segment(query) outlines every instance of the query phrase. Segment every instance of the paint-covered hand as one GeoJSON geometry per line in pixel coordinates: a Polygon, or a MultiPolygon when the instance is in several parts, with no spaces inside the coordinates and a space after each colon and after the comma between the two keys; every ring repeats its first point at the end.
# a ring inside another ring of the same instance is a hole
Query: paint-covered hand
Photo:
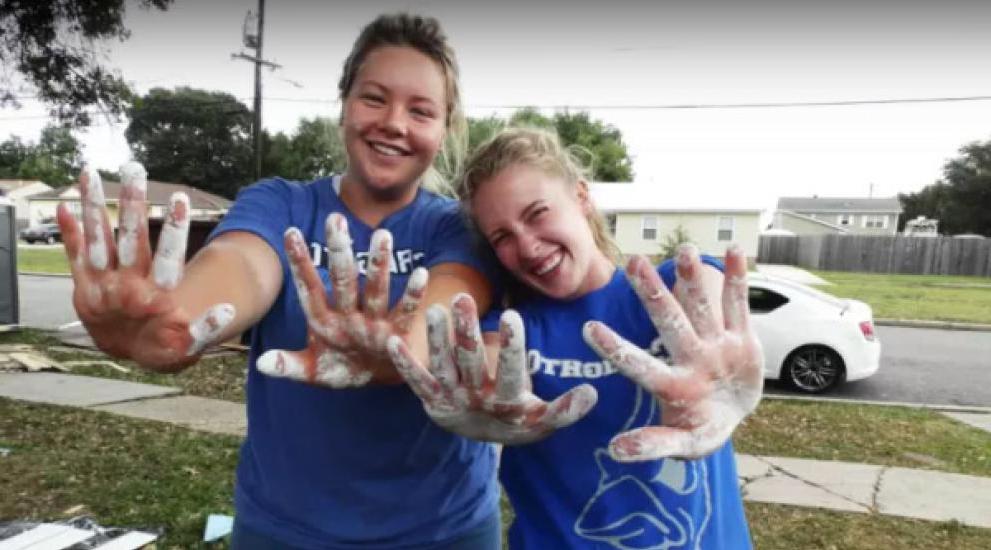
{"type": "Polygon", "coordinates": [[[721,308],[717,308],[719,289],[705,273],[694,246],[681,246],[677,260],[678,280],[672,296],[649,261],[639,255],[628,262],[627,275],[655,325],[670,356],[669,364],[627,342],[601,323],[591,321],[585,324],[584,336],[587,343],[621,372],[655,395],[662,405],[661,425],[643,427],[619,434],[610,441],[610,452],[614,459],[621,461],[649,460],[664,457],[699,458],[715,452],[729,439],[738,425],[760,402],[763,384],[763,355],[760,343],[750,323],[746,277],[746,258],[738,247],[732,245],[726,254],[722,291],[721,308]]]}
{"type": "Polygon", "coordinates": [[[119,225],[116,246],[113,241],[101,178],[95,169],[85,167],[79,178],[82,228],[65,203],[58,205],[57,216],[74,281],[73,304],[78,316],[97,346],[102,350],[117,357],[131,359],[143,366],[155,370],[173,370],[194,363],[205,346],[215,340],[225,326],[234,318],[234,308],[229,304],[216,304],[194,320],[173,300],[175,289],[182,277],[189,226],[189,199],[184,193],[176,193],[171,198],[156,252],[152,257],[148,234],[146,190],[146,172],[140,164],[132,162],[121,167],[122,184],[119,199],[119,225]]]}
{"type": "Polygon", "coordinates": [[[403,296],[393,309],[389,310],[390,263],[392,256],[392,235],[385,229],[376,230],[371,239],[363,298],[359,305],[358,276],[346,219],[338,213],[333,213],[325,220],[331,290],[329,295],[313,264],[303,237],[298,229],[290,228],[285,234],[284,242],[298,295],[308,324],[308,346],[300,351],[270,350],[257,360],[258,371],[271,376],[287,378],[333,388],[348,388],[374,384],[394,384],[402,382],[386,351],[386,343],[389,336],[408,337],[413,320],[427,284],[427,270],[421,267],[411,273],[403,296]]]}
{"type": "Polygon", "coordinates": [[[435,305],[427,310],[430,369],[423,368],[400,338],[389,338],[389,351],[398,370],[422,402],[428,415],[439,425],[449,431],[472,439],[513,445],[533,442],[582,418],[597,401],[597,392],[588,383],[575,387],[548,404],[533,394],[526,366],[525,336],[522,320],[516,311],[507,310],[500,319],[500,347],[495,372],[488,368],[474,300],[467,294],[459,294],[453,299],[451,309],[454,322],[455,346],[451,345],[446,315],[442,307],[435,305]]]}

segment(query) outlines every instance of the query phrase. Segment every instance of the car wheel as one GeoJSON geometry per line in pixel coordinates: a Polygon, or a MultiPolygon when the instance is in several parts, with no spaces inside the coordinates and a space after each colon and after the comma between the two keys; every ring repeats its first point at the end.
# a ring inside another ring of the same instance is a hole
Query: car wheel
{"type": "Polygon", "coordinates": [[[792,352],[785,361],[783,378],[792,388],[805,393],[822,393],[831,389],[844,379],[845,371],[845,366],[839,354],[829,347],[818,345],[802,347],[792,352]]]}

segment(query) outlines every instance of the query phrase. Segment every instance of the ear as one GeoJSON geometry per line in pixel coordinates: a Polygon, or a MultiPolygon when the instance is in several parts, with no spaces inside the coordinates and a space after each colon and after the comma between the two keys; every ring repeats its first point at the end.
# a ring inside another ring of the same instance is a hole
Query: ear
{"type": "Polygon", "coordinates": [[[576,198],[585,216],[590,216],[596,211],[591,199],[589,185],[584,179],[579,179],[576,183],[575,188],[576,198]]]}

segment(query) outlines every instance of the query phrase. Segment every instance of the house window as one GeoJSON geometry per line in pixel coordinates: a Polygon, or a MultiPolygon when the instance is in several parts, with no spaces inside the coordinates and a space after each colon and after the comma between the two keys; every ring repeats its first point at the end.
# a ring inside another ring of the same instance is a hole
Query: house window
{"type": "Polygon", "coordinates": [[[881,229],[885,229],[888,225],[887,221],[889,217],[882,215],[864,215],[863,228],[881,229]]]}
{"type": "Polygon", "coordinates": [[[841,214],[837,216],[837,221],[840,226],[851,226],[853,223],[853,216],[850,214],[841,214]]]}
{"type": "Polygon", "coordinates": [[[717,241],[732,241],[734,238],[734,217],[723,216],[718,219],[717,241]]]}
{"type": "Polygon", "coordinates": [[[615,237],[616,233],[617,219],[617,214],[609,214],[605,217],[608,230],[611,236],[615,237]]]}
{"type": "Polygon", "coordinates": [[[642,238],[645,240],[657,240],[657,230],[658,220],[656,216],[642,216],[642,238]]]}

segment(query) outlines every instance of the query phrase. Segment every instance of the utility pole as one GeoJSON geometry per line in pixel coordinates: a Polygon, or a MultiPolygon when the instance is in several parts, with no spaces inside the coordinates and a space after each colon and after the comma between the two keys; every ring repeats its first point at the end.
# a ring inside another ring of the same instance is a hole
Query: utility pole
{"type": "Polygon", "coordinates": [[[254,81],[255,94],[254,99],[253,146],[254,150],[255,180],[261,179],[262,151],[262,142],[261,138],[262,126],[262,86],[261,69],[263,65],[272,70],[282,67],[275,63],[263,59],[262,54],[265,5],[265,0],[259,0],[257,17],[249,11],[246,17],[243,29],[243,46],[256,50],[254,56],[243,53],[230,54],[232,58],[238,58],[253,62],[255,66],[254,81]]]}

